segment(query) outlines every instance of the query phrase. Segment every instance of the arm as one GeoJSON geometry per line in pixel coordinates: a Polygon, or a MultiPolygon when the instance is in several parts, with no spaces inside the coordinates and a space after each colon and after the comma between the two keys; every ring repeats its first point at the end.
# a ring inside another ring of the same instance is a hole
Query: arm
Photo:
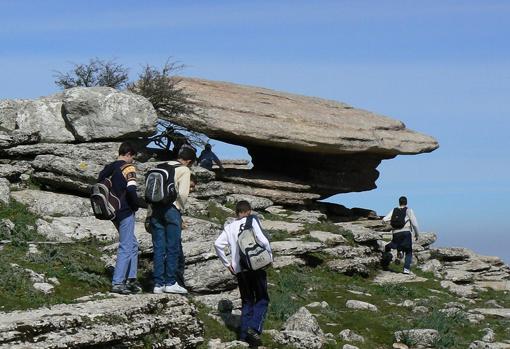
{"type": "Polygon", "coordinates": [[[176,203],[177,208],[182,211],[185,207],[189,193],[190,189],[191,175],[191,170],[187,167],[184,166],[176,168],[176,175],[177,179],[176,183],[178,194],[177,198],[176,203]]]}
{"type": "Polygon", "coordinates": [[[389,222],[391,221],[391,217],[393,213],[393,210],[391,210],[383,219],[384,222],[389,222]]]}
{"type": "Polygon", "coordinates": [[[418,223],[415,214],[414,216],[414,212],[412,209],[408,209],[408,214],[412,228],[413,231],[416,239],[418,239],[419,231],[418,223]]]}
{"type": "Polygon", "coordinates": [[[131,164],[125,165],[121,168],[123,177],[124,177],[127,183],[126,186],[126,199],[130,207],[133,211],[137,211],[139,207],[139,203],[140,199],[138,197],[136,190],[137,190],[136,173],[136,168],[131,164]]]}
{"type": "Polygon", "coordinates": [[[226,255],[224,250],[228,245],[227,233],[225,229],[224,229],[220,235],[218,237],[214,243],[215,250],[217,255],[220,259],[223,265],[228,268],[231,268],[231,264],[229,260],[226,255]]]}

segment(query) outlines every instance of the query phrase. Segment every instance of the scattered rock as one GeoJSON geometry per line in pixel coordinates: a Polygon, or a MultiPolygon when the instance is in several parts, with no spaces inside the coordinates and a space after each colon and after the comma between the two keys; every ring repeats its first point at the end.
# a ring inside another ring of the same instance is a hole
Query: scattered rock
{"type": "Polygon", "coordinates": [[[482,341],[476,341],[472,343],[471,343],[469,347],[469,349],[510,349],[510,343],[490,343],[482,341]]]}
{"type": "Polygon", "coordinates": [[[395,332],[395,338],[397,342],[407,341],[406,340],[421,346],[430,347],[434,347],[435,343],[439,338],[439,334],[437,330],[431,329],[411,329],[409,330],[399,331],[395,332]]]}
{"type": "Polygon", "coordinates": [[[229,342],[221,342],[221,339],[217,338],[218,339],[212,339],[208,342],[207,347],[209,349],[228,349],[245,348],[249,348],[249,344],[245,342],[237,340],[229,342]]]}
{"type": "Polygon", "coordinates": [[[306,307],[302,307],[294,314],[284,323],[283,328],[284,331],[297,331],[304,332],[318,336],[322,337],[323,333],[316,319],[310,312],[306,307]]]}
{"type": "Polygon", "coordinates": [[[54,292],[54,286],[48,283],[41,283],[37,282],[33,284],[34,289],[35,289],[45,294],[50,294],[54,292]]]}
{"type": "Polygon", "coordinates": [[[343,329],[339,334],[340,338],[345,341],[352,342],[365,342],[365,341],[364,337],[356,333],[349,329],[343,329]]]}
{"type": "Polygon", "coordinates": [[[375,312],[379,311],[378,310],[378,308],[374,305],[366,302],[355,300],[348,300],[346,303],[346,307],[350,309],[361,310],[367,310],[375,312]]]}
{"type": "Polygon", "coordinates": [[[4,204],[5,205],[9,204],[10,200],[10,182],[5,178],[0,178],[0,203],[4,204]]]}
{"type": "Polygon", "coordinates": [[[493,330],[489,328],[485,328],[483,331],[485,332],[484,336],[482,337],[482,341],[491,343],[495,342],[495,334],[493,330]]]}
{"type": "Polygon", "coordinates": [[[380,271],[373,281],[376,284],[396,284],[405,283],[424,282],[428,280],[418,276],[414,274],[409,274],[397,273],[389,271],[380,271]]]}
{"type": "Polygon", "coordinates": [[[359,349],[358,347],[348,344],[344,344],[342,348],[343,349],[359,349]]]}
{"type": "Polygon", "coordinates": [[[485,315],[500,317],[510,319],[510,308],[476,308],[472,311],[485,315]]]}
{"type": "Polygon", "coordinates": [[[323,301],[321,302],[314,302],[307,305],[306,306],[306,307],[311,308],[320,308],[325,309],[329,307],[329,304],[327,302],[323,301]]]}

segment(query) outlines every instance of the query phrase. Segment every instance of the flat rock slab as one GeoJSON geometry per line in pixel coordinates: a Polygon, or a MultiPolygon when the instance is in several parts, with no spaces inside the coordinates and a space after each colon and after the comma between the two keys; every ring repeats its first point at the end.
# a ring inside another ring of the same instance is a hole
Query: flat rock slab
{"type": "Polygon", "coordinates": [[[505,318],[510,319],[510,308],[476,308],[472,310],[474,311],[484,315],[490,315],[505,318]]]}
{"type": "Polygon", "coordinates": [[[385,284],[389,283],[396,284],[407,283],[424,282],[428,279],[415,275],[398,273],[387,271],[382,271],[374,278],[373,282],[376,284],[385,284]]]}
{"type": "Polygon", "coordinates": [[[69,217],[84,217],[93,215],[91,207],[90,200],[76,196],[56,193],[38,190],[24,190],[20,191],[13,191],[10,196],[17,201],[27,206],[30,211],[40,216],[69,217]]]}
{"type": "Polygon", "coordinates": [[[304,231],[304,225],[300,223],[289,222],[283,221],[276,221],[264,220],[262,223],[264,230],[287,231],[289,234],[293,234],[298,233],[304,231]]]}
{"type": "Polygon", "coordinates": [[[496,291],[510,291],[510,280],[503,280],[501,281],[476,281],[475,284],[483,288],[488,288],[492,289],[496,291]]]}
{"type": "Polygon", "coordinates": [[[50,308],[42,308],[25,311],[17,311],[6,313],[0,313],[0,348],[67,348],[92,347],[100,345],[104,347],[112,347],[118,344],[140,339],[145,336],[156,332],[170,329],[169,334],[170,339],[180,343],[201,343],[201,328],[195,315],[197,310],[185,297],[176,295],[164,295],[142,294],[115,297],[107,299],[95,300],[74,304],[64,304],[56,305],[50,308]],[[36,347],[33,342],[38,342],[36,347]]]}
{"type": "Polygon", "coordinates": [[[206,134],[213,138],[229,141],[239,145],[249,143],[311,152],[311,148],[323,153],[335,154],[365,152],[372,153],[381,153],[391,156],[402,154],[414,154],[432,151],[438,147],[438,142],[431,137],[406,129],[402,122],[352,107],[346,104],[334,101],[280,92],[258,87],[247,86],[230,83],[187,78],[182,78],[181,86],[190,93],[204,112],[191,115],[176,115],[173,122],[206,134]],[[248,128],[250,133],[246,134],[248,128]]]}
{"type": "Polygon", "coordinates": [[[348,300],[346,303],[346,307],[350,309],[359,310],[367,310],[375,312],[379,311],[378,310],[378,308],[374,305],[366,302],[355,300],[348,300]]]}

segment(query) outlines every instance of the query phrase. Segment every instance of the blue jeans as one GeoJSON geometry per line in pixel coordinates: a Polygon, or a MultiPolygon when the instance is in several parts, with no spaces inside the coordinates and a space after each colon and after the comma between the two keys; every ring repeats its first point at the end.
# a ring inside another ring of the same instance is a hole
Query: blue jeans
{"type": "Polygon", "coordinates": [[[412,236],[410,231],[404,231],[393,234],[392,241],[385,246],[385,252],[389,252],[392,249],[396,249],[405,253],[404,266],[405,269],[410,269],[412,261],[412,236]]]}
{"type": "Polygon", "coordinates": [[[240,338],[242,340],[246,339],[247,330],[250,328],[254,330],[258,333],[262,333],[262,329],[269,303],[269,296],[267,290],[267,278],[265,270],[257,270],[255,271],[246,271],[236,274],[237,279],[242,302],[240,338]]]}
{"type": "Polygon", "coordinates": [[[137,274],[138,252],[138,242],[134,234],[135,226],[135,215],[133,214],[123,219],[119,222],[114,222],[115,225],[119,233],[119,244],[117,254],[117,259],[112,281],[112,285],[123,284],[127,278],[136,278],[137,274]]]}
{"type": "Polygon", "coordinates": [[[174,205],[167,207],[153,207],[150,222],[152,232],[152,236],[154,256],[153,261],[154,267],[153,274],[153,278],[155,286],[171,285],[177,282],[183,286],[184,262],[184,255],[182,250],[181,235],[181,214],[174,205]]]}

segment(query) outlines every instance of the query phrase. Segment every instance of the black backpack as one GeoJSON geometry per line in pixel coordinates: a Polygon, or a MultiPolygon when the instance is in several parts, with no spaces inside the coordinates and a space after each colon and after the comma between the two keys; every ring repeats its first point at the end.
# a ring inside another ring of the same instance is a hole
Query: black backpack
{"type": "Polygon", "coordinates": [[[393,211],[390,222],[391,226],[395,229],[401,229],[405,226],[406,222],[407,211],[407,207],[403,207],[405,208],[394,208],[393,211]]]}
{"type": "Polygon", "coordinates": [[[162,163],[153,168],[149,169],[145,176],[145,201],[150,204],[165,205],[173,203],[177,198],[177,191],[175,187],[174,176],[175,178],[175,168],[181,165],[171,165],[167,163],[162,163]]]}
{"type": "Polygon", "coordinates": [[[95,217],[100,220],[114,220],[121,206],[121,196],[113,192],[113,186],[112,179],[114,172],[111,176],[95,184],[90,187],[91,193],[90,198],[91,204],[93,211],[95,217]]]}

